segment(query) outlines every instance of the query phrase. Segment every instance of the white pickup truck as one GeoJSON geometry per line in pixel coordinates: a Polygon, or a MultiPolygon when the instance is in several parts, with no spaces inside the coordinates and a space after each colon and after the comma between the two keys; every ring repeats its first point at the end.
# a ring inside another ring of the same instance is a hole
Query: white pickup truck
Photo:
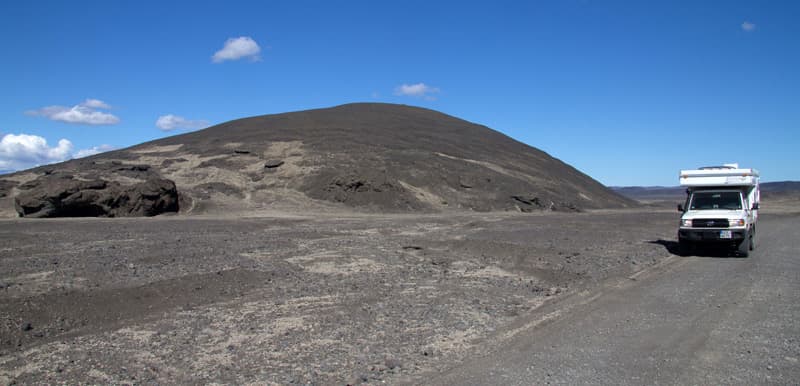
{"type": "Polygon", "coordinates": [[[711,244],[733,248],[738,254],[746,258],[755,247],[756,227],[760,197],[759,182],[759,173],[756,169],[746,168],[739,168],[738,164],[726,164],[722,166],[713,166],[690,170],[680,170],[680,185],[687,188],[687,197],[684,205],[678,205],[678,210],[682,213],[678,234],[679,246],[682,254],[689,254],[697,244],[711,244]]]}

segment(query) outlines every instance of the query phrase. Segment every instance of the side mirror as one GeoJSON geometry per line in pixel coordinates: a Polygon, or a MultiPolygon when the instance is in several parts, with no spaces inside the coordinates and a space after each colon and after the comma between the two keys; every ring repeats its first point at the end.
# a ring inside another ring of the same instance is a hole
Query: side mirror
{"type": "Polygon", "coordinates": [[[677,206],[677,210],[680,212],[684,212],[684,209],[682,204],[678,204],[677,206]]]}
{"type": "Polygon", "coordinates": [[[757,203],[753,203],[752,208],[752,210],[758,210],[759,208],[759,203],[755,202],[757,203]]]}

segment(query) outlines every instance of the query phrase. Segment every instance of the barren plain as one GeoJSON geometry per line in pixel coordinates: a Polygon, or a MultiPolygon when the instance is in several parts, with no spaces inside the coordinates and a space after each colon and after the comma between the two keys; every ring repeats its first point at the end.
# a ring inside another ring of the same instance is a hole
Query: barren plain
{"type": "Polygon", "coordinates": [[[516,318],[572,292],[588,288],[609,279],[627,276],[669,259],[676,215],[673,211],[647,209],[568,213],[546,212],[531,214],[509,213],[286,216],[240,218],[159,216],[154,218],[25,220],[0,220],[0,383],[211,383],[334,384],[426,382],[418,376],[444,370],[514,334],[508,328],[516,318]]]}

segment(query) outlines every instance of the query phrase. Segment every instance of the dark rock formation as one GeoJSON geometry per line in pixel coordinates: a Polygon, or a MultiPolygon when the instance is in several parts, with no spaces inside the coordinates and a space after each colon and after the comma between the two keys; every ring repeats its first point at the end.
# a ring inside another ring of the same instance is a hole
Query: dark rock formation
{"type": "Polygon", "coordinates": [[[270,169],[277,168],[283,165],[284,163],[284,161],[280,160],[267,160],[265,164],[265,168],[270,169]]]}
{"type": "Polygon", "coordinates": [[[161,167],[163,168],[167,168],[173,165],[173,164],[187,162],[188,160],[184,158],[167,158],[169,159],[164,159],[161,163],[161,167]]]}
{"type": "Polygon", "coordinates": [[[162,178],[153,178],[125,189],[117,198],[115,202],[121,204],[110,213],[119,216],[154,216],[159,214],[178,211],[178,194],[175,183],[170,180],[162,178]]]}
{"type": "Polygon", "coordinates": [[[20,217],[116,217],[153,216],[168,212],[178,212],[178,194],[174,182],[166,179],[154,177],[139,183],[124,186],[118,182],[100,179],[80,180],[69,174],[52,173],[43,175],[18,187],[22,191],[14,198],[15,208],[20,217]]]}
{"type": "Polygon", "coordinates": [[[545,206],[538,197],[532,197],[519,195],[515,195],[511,197],[521,212],[530,212],[534,210],[540,210],[546,207],[545,206]]]}

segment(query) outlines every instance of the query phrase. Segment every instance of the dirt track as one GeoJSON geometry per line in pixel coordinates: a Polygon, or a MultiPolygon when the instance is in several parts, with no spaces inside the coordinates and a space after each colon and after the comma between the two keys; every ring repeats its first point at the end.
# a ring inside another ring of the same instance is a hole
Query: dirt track
{"type": "Polygon", "coordinates": [[[676,214],[664,211],[607,211],[577,214],[510,214],[283,217],[236,219],[185,217],[118,219],[3,220],[0,224],[0,383],[75,382],[102,383],[142,383],[245,382],[333,384],[420,381],[417,376],[443,371],[481,350],[483,340],[543,304],[581,288],[590,288],[606,278],[628,275],[670,257],[663,241],[672,239],[676,214]]]}
{"type": "Polygon", "coordinates": [[[590,291],[572,294],[557,303],[543,307],[514,322],[514,338],[495,341],[493,350],[486,350],[443,374],[434,374],[424,383],[436,385],[481,385],[492,384],[515,385],[545,384],[684,385],[694,384],[717,385],[797,384],[800,374],[800,322],[800,264],[796,258],[800,245],[799,214],[765,214],[759,222],[758,246],[749,258],[731,258],[711,249],[701,256],[675,257],[648,271],[618,280],[610,280],[590,291]]]}

